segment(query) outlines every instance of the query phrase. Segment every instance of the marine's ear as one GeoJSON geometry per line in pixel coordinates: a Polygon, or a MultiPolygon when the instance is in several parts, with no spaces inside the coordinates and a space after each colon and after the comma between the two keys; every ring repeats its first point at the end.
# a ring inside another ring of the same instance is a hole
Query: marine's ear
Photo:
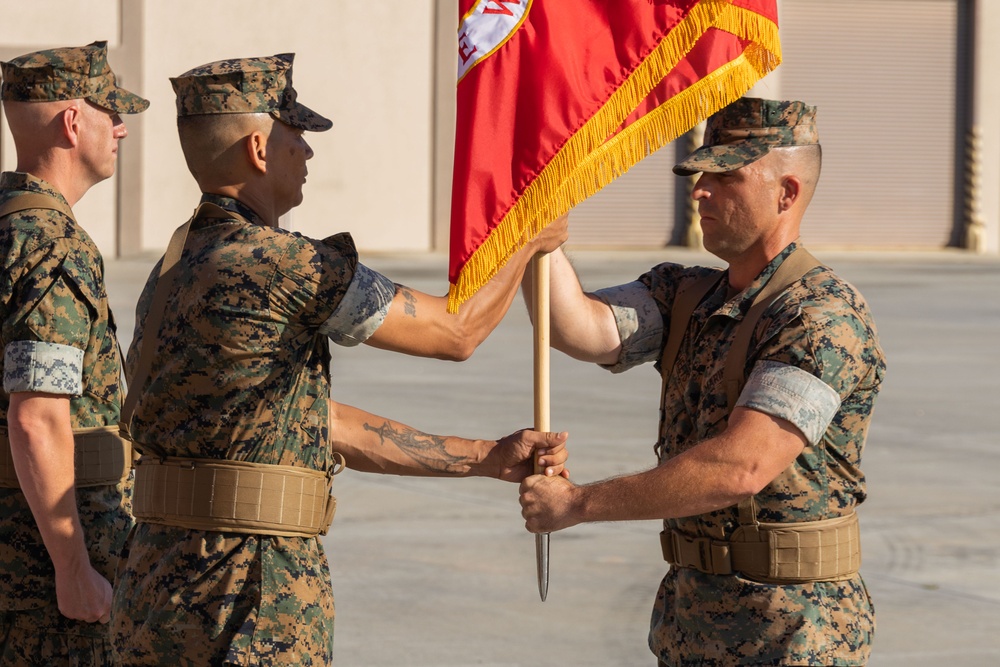
{"type": "Polygon", "coordinates": [[[249,162],[252,168],[261,173],[265,174],[267,170],[267,163],[266,147],[268,137],[263,133],[258,130],[254,130],[249,135],[244,138],[245,146],[249,162]]]}
{"type": "Polygon", "coordinates": [[[78,146],[80,138],[80,126],[82,113],[80,107],[76,104],[72,104],[64,109],[59,113],[60,127],[64,139],[73,147],[78,146]]]}
{"type": "Polygon", "coordinates": [[[800,178],[793,174],[784,176],[781,181],[781,192],[778,203],[780,213],[792,208],[799,199],[803,191],[803,184],[800,178]]]}

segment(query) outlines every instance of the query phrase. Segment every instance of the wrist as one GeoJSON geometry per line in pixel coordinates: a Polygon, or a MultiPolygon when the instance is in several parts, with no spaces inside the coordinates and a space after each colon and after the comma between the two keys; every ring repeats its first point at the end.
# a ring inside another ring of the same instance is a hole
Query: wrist
{"type": "Polygon", "coordinates": [[[81,526],[78,521],[67,517],[39,526],[48,555],[57,573],[70,574],[78,572],[90,565],[89,554],[81,526]]]}
{"type": "Polygon", "coordinates": [[[465,472],[459,474],[463,477],[488,477],[497,478],[501,475],[502,467],[497,459],[495,450],[500,441],[476,439],[472,441],[467,450],[470,454],[467,460],[465,472]]]}
{"type": "Polygon", "coordinates": [[[590,495],[587,491],[588,487],[575,485],[570,488],[569,510],[568,514],[572,525],[590,522],[589,516],[590,495]]]}
{"type": "Polygon", "coordinates": [[[476,467],[476,471],[474,475],[496,479],[502,479],[505,468],[499,454],[499,449],[501,446],[501,439],[491,440],[477,441],[481,447],[481,455],[476,467]]]}
{"type": "Polygon", "coordinates": [[[89,553],[87,551],[85,545],[76,546],[67,546],[63,548],[50,550],[49,554],[56,575],[61,576],[76,576],[90,567],[89,553]]]}

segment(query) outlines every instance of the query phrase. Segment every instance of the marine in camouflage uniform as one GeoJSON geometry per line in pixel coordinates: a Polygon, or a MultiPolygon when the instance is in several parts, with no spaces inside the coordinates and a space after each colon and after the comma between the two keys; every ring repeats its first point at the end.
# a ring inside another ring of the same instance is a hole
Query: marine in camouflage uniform
{"type": "MultiPolygon", "coordinates": [[[[361,264],[348,234],[317,240],[278,228],[276,217],[298,203],[302,179],[296,181],[287,200],[277,201],[259,193],[279,191],[271,184],[301,172],[312,154],[301,133],[328,129],[332,123],[299,103],[291,81],[293,57],[286,55],[226,60],[199,67],[173,79],[182,141],[192,172],[204,192],[201,203],[218,206],[223,212],[195,215],[170,288],[158,337],[145,329],[159,280],[160,266],[155,267],[137,306],[135,336],[126,362],[131,391],[140,392],[129,429],[137,448],[146,456],[240,461],[333,471],[336,449],[352,467],[367,471],[433,475],[494,474],[513,479],[512,472],[478,465],[478,458],[492,459],[493,442],[433,437],[330,401],[330,341],[343,345],[378,342],[384,348],[444,356],[450,338],[423,349],[436,338],[423,324],[444,330],[461,319],[446,313],[446,299],[430,297],[398,285],[361,264]],[[232,138],[240,157],[228,164],[247,166],[245,146],[266,147],[268,160],[284,160],[283,135],[300,158],[277,170],[268,161],[266,175],[250,168],[248,179],[268,185],[261,190],[212,185],[213,172],[198,160],[197,138],[185,138],[192,122],[206,132],[228,127],[235,114],[265,114],[276,120],[264,145],[246,128],[232,138]],[[157,345],[148,379],[136,378],[143,351],[151,340],[157,345]]],[[[138,523],[127,544],[114,594],[114,641],[125,663],[132,665],[191,664],[265,664],[318,665],[332,662],[334,607],[328,563],[318,538],[193,529],[145,519],[137,509],[138,523]]],[[[533,246],[512,261],[502,302],[490,297],[482,303],[490,315],[471,309],[486,327],[472,344],[494,327],[510,302],[533,246]]],[[[552,453],[549,460],[558,472],[564,454],[552,453]]],[[[526,462],[516,478],[529,473],[526,462]]]]}
{"type": "MultiPolygon", "coordinates": [[[[737,173],[780,149],[815,150],[812,188],[818,178],[818,144],[814,108],[802,103],[744,98],[709,118],[704,145],[674,168],[679,175],[708,174],[694,187],[706,232],[706,247],[731,263],[728,271],[661,263],[632,283],[597,291],[592,302],[617,331],[616,346],[598,360],[615,373],[652,361],[660,372],[677,293],[708,273],[721,277],[693,311],[664,390],[658,468],[636,475],[580,487],[527,481],[521,489],[524,514],[532,531],[559,528],[584,521],[666,517],[665,528],[693,538],[729,541],[741,522],[736,502],[743,499],[727,487],[728,478],[753,477],[756,467],[772,469],[753,489],[757,521],[785,524],[823,520],[850,514],[867,496],[860,463],[874,402],[886,368],[872,316],[861,294],[824,266],[815,267],[776,296],[753,329],[742,374],[746,382],[731,414],[723,376],[737,330],[758,293],[797,248],[798,222],[812,192],[798,181],[796,197],[809,190],[796,218],[777,223],[788,230],[763,263],[747,275],[745,256],[725,244],[751,224],[752,192],[762,192],[763,209],[782,208],[786,177],[803,163],[764,162],[737,173]],[[775,425],[763,438],[743,428],[749,417],[775,425]],[[628,494],[632,491],[660,498],[645,505],[628,494]],[[608,493],[616,496],[618,508],[599,507],[608,493]]],[[[649,646],[663,666],[712,665],[865,665],[874,631],[874,611],[861,576],[857,572],[840,580],[790,584],[765,583],[744,573],[714,574],[691,567],[672,567],[661,583],[652,614],[649,646]]]]}
{"type": "MultiPolygon", "coordinates": [[[[0,361],[4,390],[0,397],[0,426],[6,441],[13,394],[68,397],[69,424],[75,429],[117,425],[121,401],[120,356],[105,287],[102,255],[87,232],[67,213],[51,209],[32,208],[11,213],[0,219],[0,335],[3,351],[0,361]]],[[[18,488],[0,488],[0,665],[116,665],[106,625],[75,620],[61,615],[57,604],[56,571],[24,492],[18,488]]],[[[22,148],[38,138],[23,136],[38,130],[14,119],[15,105],[88,101],[111,115],[144,111],[148,102],[118,87],[106,58],[106,42],[96,42],[85,47],[61,48],[36,52],[2,63],[2,97],[18,149],[18,166],[31,165],[37,156],[22,148]]],[[[91,567],[110,582],[113,578],[117,561],[131,524],[129,482],[75,489],[76,508],[91,567]]],[[[71,205],[59,190],[36,174],[21,171],[0,173],[0,206],[25,194],[45,194],[68,212],[71,205]]],[[[84,176],[68,184],[81,195],[95,181],[84,176]]],[[[21,485],[31,483],[19,468],[21,485]]]]}
{"type": "MultiPolygon", "coordinates": [[[[380,322],[393,295],[392,284],[361,266],[348,237],[316,241],[266,225],[253,210],[232,198],[204,194],[203,199],[239,216],[226,220],[195,221],[160,336],[162,366],[154,372],[132,419],[131,432],[142,454],[228,459],[331,470],[335,464],[328,443],[329,349],[319,327],[363,338],[368,328],[380,322]],[[349,312],[360,325],[354,330],[343,319],[349,312]]],[[[131,539],[114,597],[116,643],[128,664],[165,664],[183,656],[194,664],[266,664],[281,660],[288,664],[325,664],[329,659],[334,609],[327,563],[318,538],[274,537],[199,531],[141,521],[131,539]]],[[[155,281],[151,278],[137,305],[135,338],[128,357],[127,374],[133,378],[155,281]]]]}

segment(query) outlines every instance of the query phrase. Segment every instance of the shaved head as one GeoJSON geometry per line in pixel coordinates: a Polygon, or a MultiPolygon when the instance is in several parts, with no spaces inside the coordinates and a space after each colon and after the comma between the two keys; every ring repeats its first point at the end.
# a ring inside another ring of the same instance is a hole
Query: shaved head
{"type": "Polygon", "coordinates": [[[819,144],[773,148],[770,153],[776,154],[778,158],[776,166],[779,171],[786,173],[793,173],[801,179],[803,188],[802,193],[802,207],[808,206],[816,190],[820,176],[822,164],[822,150],[819,144]]]}
{"type": "Polygon", "coordinates": [[[25,159],[29,156],[37,156],[42,152],[59,146],[65,143],[62,130],[62,121],[59,115],[71,106],[81,107],[86,105],[83,100],[59,100],[61,101],[40,102],[3,101],[3,107],[5,116],[9,125],[19,159],[25,159]]]}
{"type": "Polygon", "coordinates": [[[256,131],[268,138],[275,122],[274,118],[265,113],[247,114],[214,114],[178,117],[177,122],[180,142],[188,168],[198,183],[203,186],[210,185],[229,184],[235,182],[245,161],[245,149],[242,140],[256,131]]]}
{"type": "Polygon", "coordinates": [[[118,113],[101,107],[85,99],[73,99],[41,102],[4,101],[4,111],[13,137],[17,155],[17,171],[30,173],[46,180],[60,191],[72,205],[93,185],[114,175],[117,162],[118,142],[127,136],[125,125],[118,113]]]}

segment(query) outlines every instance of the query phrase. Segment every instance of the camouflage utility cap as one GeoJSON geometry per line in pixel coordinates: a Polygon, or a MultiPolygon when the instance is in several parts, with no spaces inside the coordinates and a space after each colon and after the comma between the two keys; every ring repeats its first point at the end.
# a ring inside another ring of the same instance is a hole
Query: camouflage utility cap
{"type": "Polygon", "coordinates": [[[309,131],[326,131],[333,123],[297,101],[297,94],[292,85],[292,69],[294,54],[287,53],[274,56],[223,60],[197,67],[171,80],[176,96],[178,117],[202,115],[244,113],[267,113],[293,127],[309,131]]]}
{"type": "Polygon", "coordinates": [[[727,172],[741,168],[758,160],[775,147],[814,145],[819,143],[816,121],[816,108],[799,101],[784,101],[753,98],[742,98],[712,115],[707,122],[703,145],[674,167],[673,171],[678,175],[687,176],[700,172],[727,172]]]}
{"type": "Polygon", "coordinates": [[[85,99],[107,110],[118,113],[137,113],[148,109],[149,101],[118,86],[116,77],[107,62],[107,41],[96,41],[86,46],[50,49],[27,54],[0,64],[3,82],[0,88],[0,98],[5,101],[40,102],[81,99],[85,99]]]}

